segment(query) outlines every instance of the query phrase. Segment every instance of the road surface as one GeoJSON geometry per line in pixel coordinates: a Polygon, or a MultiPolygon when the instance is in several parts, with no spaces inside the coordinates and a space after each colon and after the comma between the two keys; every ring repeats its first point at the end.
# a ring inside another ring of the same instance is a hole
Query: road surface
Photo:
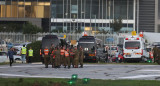
{"type": "Polygon", "coordinates": [[[158,65],[128,65],[104,64],[86,64],[85,63],[84,68],[69,68],[71,69],[64,68],[54,69],[56,68],[51,68],[51,64],[49,67],[50,68],[44,68],[44,65],[40,64],[13,64],[13,66],[11,67],[8,65],[1,65],[0,68],[0,77],[5,77],[10,78],[17,77],[42,78],[71,78],[71,75],[74,74],[78,74],[78,78],[83,78],[100,79],[109,79],[113,80],[122,79],[147,80],[160,80],[160,66],[158,65]]]}

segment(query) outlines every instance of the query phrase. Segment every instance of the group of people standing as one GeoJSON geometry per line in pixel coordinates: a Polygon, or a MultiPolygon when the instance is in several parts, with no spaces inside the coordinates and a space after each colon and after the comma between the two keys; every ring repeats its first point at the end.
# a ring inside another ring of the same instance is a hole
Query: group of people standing
{"type": "Polygon", "coordinates": [[[73,69],[74,68],[78,68],[80,63],[80,68],[83,68],[83,63],[84,55],[82,47],[78,47],[80,48],[78,50],[77,47],[62,47],[56,46],[56,47],[52,44],[50,49],[47,47],[46,46],[43,53],[44,57],[43,55],[44,60],[45,68],[48,68],[48,64],[51,63],[53,69],[54,68],[61,68],[59,67],[64,66],[64,68],[68,68],[66,67],[70,68],[72,64],[73,69]]]}

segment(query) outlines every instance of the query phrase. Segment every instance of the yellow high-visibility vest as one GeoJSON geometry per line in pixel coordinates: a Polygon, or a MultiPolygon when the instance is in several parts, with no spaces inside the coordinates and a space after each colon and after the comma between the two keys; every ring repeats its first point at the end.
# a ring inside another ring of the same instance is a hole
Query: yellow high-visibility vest
{"type": "Polygon", "coordinates": [[[26,54],[26,47],[22,47],[22,51],[21,54],[26,54]]]}
{"type": "Polygon", "coordinates": [[[31,48],[29,51],[29,56],[33,56],[33,50],[31,48]]]}

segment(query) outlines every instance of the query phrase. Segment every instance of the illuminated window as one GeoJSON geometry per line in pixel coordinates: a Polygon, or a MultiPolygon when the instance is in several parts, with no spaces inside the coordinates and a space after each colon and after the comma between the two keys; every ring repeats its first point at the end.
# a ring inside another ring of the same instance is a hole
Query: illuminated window
{"type": "Polygon", "coordinates": [[[18,17],[24,17],[24,6],[19,6],[18,9],[18,17]]]}
{"type": "Polygon", "coordinates": [[[35,2],[31,2],[31,5],[37,5],[37,2],[33,1],[35,2]]]}
{"type": "Polygon", "coordinates": [[[50,6],[50,2],[45,2],[45,6],[50,6]]]}
{"type": "Polygon", "coordinates": [[[24,5],[24,2],[18,2],[18,5],[24,5]]]}
{"type": "Polygon", "coordinates": [[[44,6],[37,6],[37,13],[36,17],[39,18],[44,18],[44,6]]]}
{"type": "Polygon", "coordinates": [[[31,10],[32,12],[31,17],[36,18],[37,10],[37,6],[31,6],[31,10]]]}
{"type": "Polygon", "coordinates": [[[12,5],[12,17],[17,17],[18,15],[18,6],[16,5],[12,5]]]}
{"type": "Polygon", "coordinates": [[[31,2],[25,2],[25,5],[31,5],[31,2]]]}
{"type": "Polygon", "coordinates": [[[38,5],[45,5],[45,3],[43,2],[38,2],[38,5]]]}
{"type": "Polygon", "coordinates": [[[11,17],[11,5],[6,5],[6,17],[11,17]]]}
{"type": "Polygon", "coordinates": [[[5,5],[0,5],[0,9],[1,7],[0,11],[0,15],[1,17],[5,17],[5,5]]]}
{"type": "Polygon", "coordinates": [[[25,6],[25,17],[28,18],[26,17],[31,17],[32,15],[32,13],[31,6],[25,6]]]}
{"type": "Polygon", "coordinates": [[[12,1],[12,5],[17,5],[17,1],[12,1]]]}

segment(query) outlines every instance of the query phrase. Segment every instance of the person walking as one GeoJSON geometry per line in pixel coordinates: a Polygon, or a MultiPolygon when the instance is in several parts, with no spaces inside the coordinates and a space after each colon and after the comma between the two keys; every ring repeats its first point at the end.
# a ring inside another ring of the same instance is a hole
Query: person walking
{"type": "Polygon", "coordinates": [[[26,59],[27,50],[24,44],[21,50],[21,53],[22,63],[25,63],[26,59]]]}
{"type": "Polygon", "coordinates": [[[28,51],[28,63],[31,63],[32,62],[33,54],[33,50],[31,46],[30,49],[28,51]]]}
{"type": "Polygon", "coordinates": [[[83,64],[84,54],[83,49],[80,45],[79,54],[79,56],[80,68],[83,68],[83,64]]]}
{"type": "Polygon", "coordinates": [[[14,61],[14,57],[12,56],[16,53],[15,52],[13,48],[10,48],[9,52],[8,50],[7,59],[9,56],[10,66],[12,66],[12,64],[14,61]]]}
{"type": "Polygon", "coordinates": [[[74,68],[78,68],[79,58],[79,52],[76,46],[74,52],[75,53],[74,58],[74,68]]]}
{"type": "Polygon", "coordinates": [[[51,46],[49,50],[50,52],[49,51],[50,58],[50,62],[48,62],[52,64],[53,56],[52,51],[54,51],[55,47],[54,49],[54,44],[51,44],[51,46]]]}
{"type": "Polygon", "coordinates": [[[56,64],[55,59],[55,54],[53,54],[57,51],[57,47],[55,47],[53,51],[52,49],[52,52],[50,56],[51,56],[51,62],[52,68],[55,68],[55,62],[56,64]]]}
{"type": "Polygon", "coordinates": [[[45,68],[48,68],[49,56],[49,51],[48,47],[45,47],[44,52],[44,58],[45,68]]]}

